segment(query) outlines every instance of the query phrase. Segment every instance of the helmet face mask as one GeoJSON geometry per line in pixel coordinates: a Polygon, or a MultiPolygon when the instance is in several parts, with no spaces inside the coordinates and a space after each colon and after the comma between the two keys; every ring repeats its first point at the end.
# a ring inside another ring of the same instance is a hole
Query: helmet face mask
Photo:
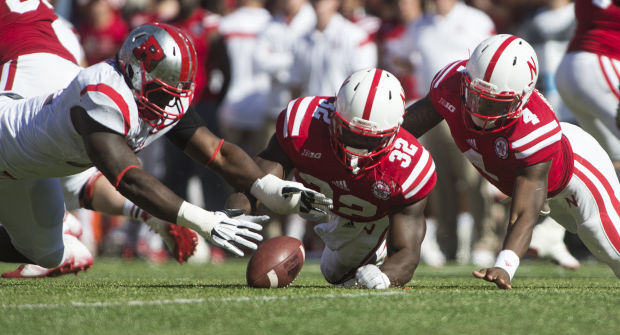
{"type": "Polygon", "coordinates": [[[378,164],[392,146],[393,140],[399,128],[382,131],[376,131],[372,129],[354,125],[354,122],[348,123],[339,115],[334,113],[330,129],[333,148],[342,163],[354,173],[372,168],[378,164]]]}
{"type": "Polygon", "coordinates": [[[464,110],[463,116],[467,125],[475,131],[482,132],[495,132],[506,128],[513,124],[521,115],[523,109],[528,102],[537,80],[538,63],[535,51],[527,42],[515,36],[506,34],[499,34],[491,37],[479,44],[473,52],[466,65],[466,69],[461,78],[461,91],[464,110]]]}
{"type": "Polygon", "coordinates": [[[478,79],[470,81],[467,75],[464,75],[462,84],[463,90],[463,100],[465,109],[475,126],[482,132],[505,128],[518,118],[521,112],[518,108],[521,105],[522,97],[511,92],[503,93],[491,93],[496,91],[492,84],[486,83],[478,79]]]}
{"type": "Polygon", "coordinates": [[[368,170],[378,165],[391,149],[404,113],[404,94],[401,86],[397,79],[389,72],[377,69],[368,69],[357,71],[345,80],[338,93],[336,100],[336,110],[331,116],[330,133],[332,148],[336,156],[343,166],[355,174],[368,170]]]}
{"type": "Polygon", "coordinates": [[[124,75],[131,87],[138,106],[140,117],[153,128],[154,133],[177,121],[184,115],[186,106],[191,103],[194,93],[194,81],[197,67],[195,50],[193,44],[186,35],[176,28],[166,24],[155,23],[141,26],[133,30],[123,44],[118,54],[118,60],[124,75]]]}

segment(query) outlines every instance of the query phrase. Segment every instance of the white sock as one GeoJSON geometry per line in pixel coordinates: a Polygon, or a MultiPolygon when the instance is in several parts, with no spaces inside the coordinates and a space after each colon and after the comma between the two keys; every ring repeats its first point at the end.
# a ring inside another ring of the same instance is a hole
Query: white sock
{"type": "Polygon", "coordinates": [[[126,199],[123,205],[123,215],[129,218],[137,220],[140,220],[143,210],[137,206],[132,202],[130,200],[126,199]]]}

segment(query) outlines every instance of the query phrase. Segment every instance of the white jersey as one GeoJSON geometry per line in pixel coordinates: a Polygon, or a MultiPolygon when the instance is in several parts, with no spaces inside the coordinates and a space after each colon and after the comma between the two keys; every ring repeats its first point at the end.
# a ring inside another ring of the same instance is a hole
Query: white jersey
{"type": "Polygon", "coordinates": [[[256,68],[253,57],[255,50],[258,33],[263,30],[271,18],[269,12],[262,8],[243,7],[220,19],[219,31],[226,41],[227,52],[230,61],[231,77],[228,90],[220,108],[220,117],[226,123],[240,128],[251,129],[257,129],[263,126],[269,87],[269,76],[256,68]]]}
{"type": "Polygon", "coordinates": [[[302,95],[313,96],[331,96],[336,94],[340,86],[349,75],[360,69],[376,67],[378,58],[376,45],[368,34],[340,14],[336,13],[323,31],[314,30],[304,36],[294,48],[294,62],[291,75],[292,83],[302,87],[302,95]]]}
{"type": "Polygon", "coordinates": [[[305,3],[294,17],[288,23],[284,17],[278,16],[274,17],[259,35],[254,56],[255,64],[259,70],[268,73],[271,79],[271,88],[269,92],[267,105],[268,115],[274,119],[292,98],[290,90],[291,72],[291,68],[293,61],[293,48],[299,41],[302,36],[313,30],[316,24],[316,16],[312,7],[309,3],[305,3]]]}
{"type": "Polygon", "coordinates": [[[415,67],[415,75],[418,81],[419,96],[424,96],[428,91],[434,75],[447,64],[460,59],[467,59],[478,44],[496,32],[494,24],[488,15],[477,9],[458,2],[447,15],[443,16],[432,14],[427,14],[409,25],[401,48],[402,52],[401,57],[410,59],[415,67]]]}
{"type": "Polygon", "coordinates": [[[16,179],[58,177],[78,173],[93,165],[88,156],[81,137],[73,126],[69,111],[75,106],[81,106],[93,120],[125,137],[128,146],[136,152],[169,130],[171,125],[154,134],[151,127],[139,117],[137,106],[131,90],[126,84],[124,79],[111,62],[102,62],[81,71],[66,89],[50,96],[41,96],[28,99],[13,100],[5,96],[0,96],[0,179],[16,179]]]}

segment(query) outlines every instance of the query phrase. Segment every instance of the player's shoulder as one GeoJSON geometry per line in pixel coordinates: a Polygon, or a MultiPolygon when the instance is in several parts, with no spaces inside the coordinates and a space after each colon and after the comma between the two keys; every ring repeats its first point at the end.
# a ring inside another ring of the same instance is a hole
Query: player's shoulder
{"type": "Polygon", "coordinates": [[[562,132],[559,122],[551,107],[540,93],[535,90],[532,94],[528,102],[512,130],[508,139],[517,159],[523,159],[529,157],[561,140],[562,132]]]}
{"type": "Polygon", "coordinates": [[[382,165],[382,170],[386,173],[390,174],[398,185],[405,199],[413,199],[418,200],[426,196],[432,188],[428,182],[433,182],[435,174],[435,164],[429,151],[411,134],[402,128],[395,137],[393,146],[382,165]]]}
{"type": "Polygon", "coordinates": [[[334,105],[335,101],[334,97],[320,96],[308,96],[295,99],[288,103],[286,109],[281,112],[279,125],[277,130],[283,138],[307,137],[309,133],[309,129],[313,123],[320,125],[323,124],[329,124],[329,118],[335,107],[334,105]]]}
{"type": "Polygon", "coordinates": [[[121,73],[117,70],[112,61],[108,61],[99,63],[82,70],[71,85],[78,85],[72,89],[79,90],[80,103],[86,110],[93,119],[111,129],[123,134],[128,134],[131,129],[136,127],[139,123],[137,119],[137,106],[131,90],[125,81],[121,73]]]}
{"type": "Polygon", "coordinates": [[[458,79],[460,83],[460,77],[465,70],[465,67],[467,63],[467,60],[457,60],[448,64],[436,73],[431,82],[431,90],[438,88],[441,84],[445,84],[449,82],[447,79],[454,78],[458,79]]]}

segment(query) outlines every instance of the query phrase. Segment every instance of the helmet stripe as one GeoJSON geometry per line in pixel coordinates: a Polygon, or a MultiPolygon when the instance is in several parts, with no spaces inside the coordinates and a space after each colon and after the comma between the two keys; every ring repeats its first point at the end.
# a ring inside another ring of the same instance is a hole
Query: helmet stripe
{"type": "Polygon", "coordinates": [[[508,46],[511,42],[518,38],[517,36],[512,36],[508,38],[501,44],[492,57],[490,62],[486,70],[483,81],[489,82],[491,77],[493,73],[493,71],[499,59],[504,51],[508,46]]]}
{"type": "Polygon", "coordinates": [[[363,115],[363,119],[365,120],[369,120],[375,96],[376,96],[377,88],[383,71],[379,69],[376,69],[371,85],[364,109],[363,115]]]}
{"type": "Polygon", "coordinates": [[[175,41],[178,47],[181,54],[182,63],[179,78],[179,82],[183,82],[187,81],[191,79],[190,64],[191,59],[189,59],[190,56],[188,51],[187,44],[184,40],[182,36],[180,31],[168,25],[162,24],[157,25],[164,28],[175,41]]]}

